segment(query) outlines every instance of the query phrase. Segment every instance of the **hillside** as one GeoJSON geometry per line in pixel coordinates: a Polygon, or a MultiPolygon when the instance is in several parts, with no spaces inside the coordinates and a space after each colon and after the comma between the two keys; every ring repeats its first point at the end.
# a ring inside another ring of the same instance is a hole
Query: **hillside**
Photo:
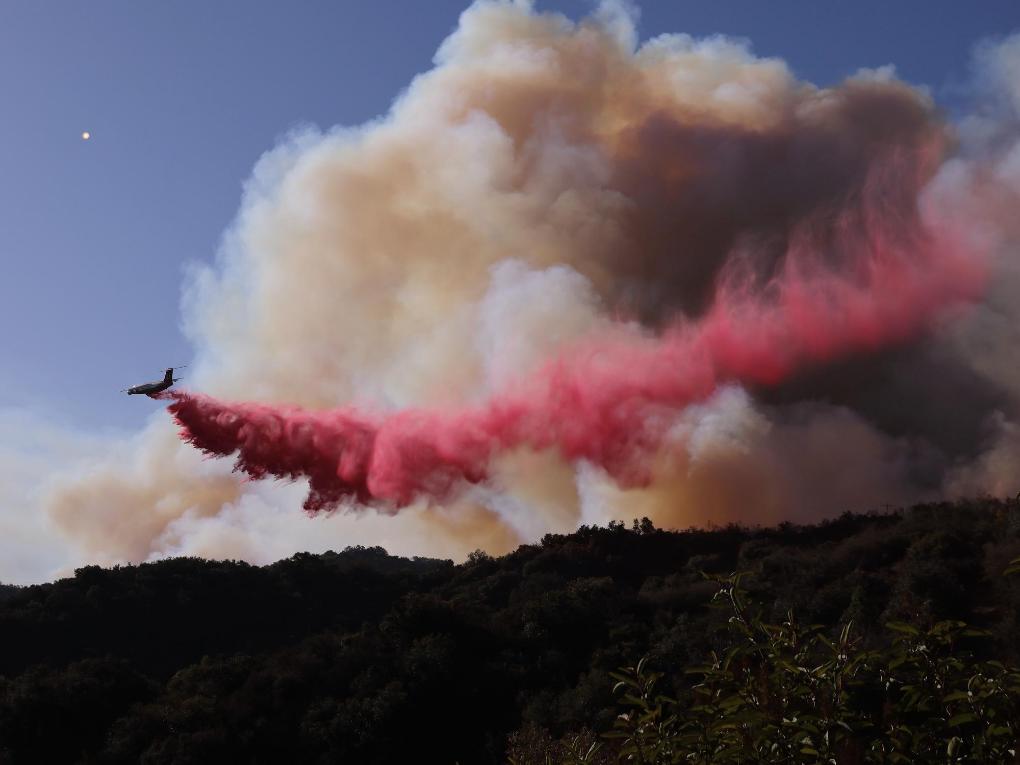
{"type": "Polygon", "coordinates": [[[41,762],[503,762],[510,732],[536,725],[554,736],[584,728],[606,731],[615,717],[610,672],[647,655],[654,665],[677,669],[702,661],[727,616],[707,606],[716,586],[701,573],[753,572],[746,585],[771,620],[793,609],[802,621],[833,625],[852,618],[867,641],[882,642],[889,620],[923,625],[951,617],[989,630],[980,652],[1016,662],[1020,643],[1020,583],[1000,576],[1009,561],[1020,556],[1020,505],[989,499],[919,507],[883,515],[848,515],[817,525],[662,532],[645,521],[550,536],[498,559],[476,552],[466,563],[389,556],[381,548],[351,548],[339,553],[301,554],[267,567],[183,558],[136,566],[81,568],[73,578],[26,588],[0,587],[0,763],[41,762]]]}

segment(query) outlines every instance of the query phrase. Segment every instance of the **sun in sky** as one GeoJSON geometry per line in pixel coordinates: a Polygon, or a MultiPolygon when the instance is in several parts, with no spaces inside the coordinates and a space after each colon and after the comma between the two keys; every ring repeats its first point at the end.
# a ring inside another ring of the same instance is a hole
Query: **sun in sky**
{"type": "Polygon", "coordinates": [[[88,140],[92,137],[89,131],[82,131],[81,136],[82,140],[88,140]]]}

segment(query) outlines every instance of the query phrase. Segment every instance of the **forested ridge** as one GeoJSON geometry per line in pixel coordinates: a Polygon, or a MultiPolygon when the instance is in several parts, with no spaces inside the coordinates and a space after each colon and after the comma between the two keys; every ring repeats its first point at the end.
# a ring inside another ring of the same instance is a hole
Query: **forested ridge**
{"type": "Polygon", "coordinates": [[[943,620],[961,620],[983,632],[967,644],[975,656],[1017,663],[1020,646],[1020,581],[1002,573],[1020,554],[1020,503],[985,499],[870,515],[846,515],[817,525],[663,531],[642,520],[550,536],[498,559],[476,552],[465,563],[389,556],[380,548],[350,548],[339,553],[301,554],[269,566],[180,558],[135,566],[79,568],[73,578],[31,587],[0,587],[0,763],[42,762],[191,763],[214,762],[505,763],[509,741],[558,739],[579,731],[598,738],[620,719],[613,673],[642,659],[665,673],[660,683],[671,696],[683,693],[685,667],[703,665],[730,622],[730,614],[711,605],[721,583],[710,578],[741,570],[747,597],[762,606],[761,618],[779,623],[793,612],[802,623],[823,625],[834,634],[849,621],[864,647],[889,643],[888,623],[912,624],[923,630],[943,620]]]}

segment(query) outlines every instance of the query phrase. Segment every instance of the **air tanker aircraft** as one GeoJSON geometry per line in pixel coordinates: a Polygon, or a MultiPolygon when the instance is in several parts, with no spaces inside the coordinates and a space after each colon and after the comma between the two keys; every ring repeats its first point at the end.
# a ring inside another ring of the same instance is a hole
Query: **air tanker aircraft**
{"type": "MultiPolygon", "coordinates": [[[[156,381],[138,385],[129,388],[122,391],[129,395],[144,394],[153,397],[157,394],[170,388],[174,383],[178,382],[180,378],[173,378],[174,367],[166,368],[164,378],[160,381],[156,381]]],[[[184,366],[175,368],[186,368],[184,366]]]]}

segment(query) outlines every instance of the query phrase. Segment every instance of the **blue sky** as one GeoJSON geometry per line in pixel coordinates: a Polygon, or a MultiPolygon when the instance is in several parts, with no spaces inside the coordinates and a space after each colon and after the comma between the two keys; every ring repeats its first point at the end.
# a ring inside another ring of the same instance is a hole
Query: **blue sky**
{"type": "MultiPolygon", "coordinates": [[[[356,124],[381,114],[414,75],[426,69],[437,46],[454,27],[463,2],[255,2],[33,2],[13,0],[0,6],[0,89],[4,111],[0,126],[0,338],[0,406],[44,411],[53,420],[74,428],[136,428],[159,405],[121,396],[120,388],[158,376],[163,366],[187,362],[192,352],[180,331],[178,303],[186,263],[211,259],[237,208],[243,182],[258,157],[294,126],[356,124]]],[[[698,36],[719,33],[749,38],[758,54],[785,58],[798,76],[825,85],[859,69],[893,63],[904,80],[929,86],[937,99],[952,107],[956,84],[966,78],[970,51],[978,41],[1020,29],[1020,3],[1010,0],[963,3],[953,0],[733,2],[659,2],[642,6],[641,38],[681,31],[698,36]]],[[[579,17],[593,6],[589,1],[538,2],[538,6],[579,17]]]]}

